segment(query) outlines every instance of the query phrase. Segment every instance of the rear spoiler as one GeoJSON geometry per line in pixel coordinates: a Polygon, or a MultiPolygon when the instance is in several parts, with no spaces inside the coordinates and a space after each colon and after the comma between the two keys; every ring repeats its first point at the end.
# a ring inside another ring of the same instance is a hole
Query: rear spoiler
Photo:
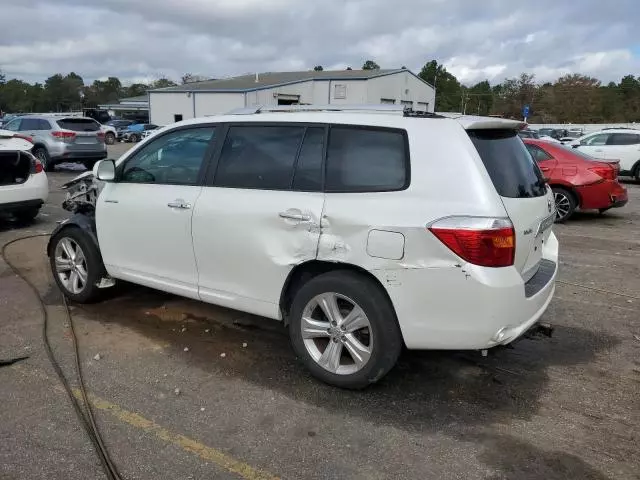
{"type": "Polygon", "coordinates": [[[486,129],[498,129],[521,130],[527,128],[528,124],[522,121],[491,117],[464,115],[457,113],[444,113],[438,112],[439,115],[456,120],[465,130],[486,129]]]}

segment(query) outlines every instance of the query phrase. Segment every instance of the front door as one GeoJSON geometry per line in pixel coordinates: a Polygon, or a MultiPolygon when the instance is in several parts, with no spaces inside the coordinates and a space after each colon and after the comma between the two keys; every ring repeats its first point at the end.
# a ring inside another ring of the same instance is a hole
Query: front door
{"type": "Polygon", "coordinates": [[[103,260],[109,274],[115,277],[197,299],[197,271],[191,236],[192,214],[202,190],[201,181],[215,131],[213,126],[194,126],[171,131],[159,136],[125,159],[117,168],[116,182],[107,183],[97,200],[97,233],[103,260]]]}
{"type": "Polygon", "coordinates": [[[214,178],[207,182],[196,205],[193,222],[193,239],[199,274],[199,291],[201,300],[273,318],[280,318],[279,301],[283,286],[289,274],[296,265],[316,258],[324,198],[322,191],[322,162],[325,127],[288,124],[259,124],[234,124],[229,127],[219,158],[214,178]]]}
{"type": "Polygon", "coordinates": [[[607,159],[607,141],[610,135],[607,133],[598,133],[582,140],[577,148],[581,151],[597,159],[607,159]]]}

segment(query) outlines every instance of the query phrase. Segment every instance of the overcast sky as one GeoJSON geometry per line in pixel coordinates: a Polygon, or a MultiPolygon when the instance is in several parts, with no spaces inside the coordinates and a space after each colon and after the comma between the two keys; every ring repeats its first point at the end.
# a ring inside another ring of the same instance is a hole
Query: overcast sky
{"type": "Polygon", "coordinates": [[[0,69],[7,77],[41,81],[54,73],[75,71],[87,81],[114,75],[127,82],[153,79],[165,75],[176,80],[186,72],[218,78],[252,72],[306,70],[320,63],[326,69],[360,68],[364,60],[372,58],[385,69],[406,66],[418,74],[425,62],[435,58],[467,85],[488,78],[493,84],[524,71],[534,73],[539,81],[555,80],[559,75],[576,72],[591,75],[608,82],[629,73],[640,76],[640,0],[281,0],[48,0],[0,0],[0,69]]]}

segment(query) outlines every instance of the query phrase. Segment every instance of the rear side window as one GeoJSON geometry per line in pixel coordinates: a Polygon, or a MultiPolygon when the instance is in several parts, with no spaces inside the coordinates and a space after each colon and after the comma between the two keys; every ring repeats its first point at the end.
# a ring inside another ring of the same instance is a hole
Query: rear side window
{"type": "Polygon", "coordinates": [[[66,130],[70,130],[78,132],[85,132],[100,131],[100,124],[94,120],[90,119],[80,118],[68,118],[66,119],[56,120],[59,127],[66,130]]]}
{"type": "Polygon", "coordinates": [[[405,130],[400,130],[333,126],[330,131],[327,155],[325,190],[329,192],[368,192],[401,190],[408,186],[409,178],[409,165],[408,144],[405,130]]]}
{"type": "Polygon", "coordinates": [[[515,131],[502,129],[488,129],[486,130],[470,130],[468,133],[483,162],[486,169],[499,195],[511,198],[524,198],[544,196],[547,192],[543,176],[526,147],[515,131]]]}
{"type": "Polygon", "coordinates": [[[631,145],[640,144],[640,134],[616,133],[612,133],[609,137],[607,141],[607,145],[631,145]]]}
{"type": "Polygon", "coordinates": [[[538,162],[549,160],[553,158],[553,157],[537,145],[529,144],[525,144],[527,149],[532,156],[535,161],[538,162]]]}
{"type": "Polygon", "coordinates": [[[322,191],[322,170],[323,158],[324,136],[324,128],[318,127],[309,127],[306,131],[296,167],[293,185],[293,190],[304,191],[322,191]]]}
{"type": "Polygon", "coordinates": [[[305,132],[305,127],[291,126],[230,126],[224,143],[214,181],[215,186],[238,188],[291,190],[293,178],[295,161],[305,132]]]}

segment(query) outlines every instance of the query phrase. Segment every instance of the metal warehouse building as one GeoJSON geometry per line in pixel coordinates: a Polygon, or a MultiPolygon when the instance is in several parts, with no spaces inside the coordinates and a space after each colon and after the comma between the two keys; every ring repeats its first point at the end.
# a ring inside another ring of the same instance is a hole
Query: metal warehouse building
{"type": "Polygon", "coordinates": [[[225,113],[237,108],[260,105],[321,104],[402,104],[417,110],[432,112],[434,108],[435,92],[434,88],[407,69],[391,70],[355,70],[333,71],[271,72],[217,80],[210,80],[149,91],[150,122],[159,125],[165,125],[185,119],[225,113]]]}

